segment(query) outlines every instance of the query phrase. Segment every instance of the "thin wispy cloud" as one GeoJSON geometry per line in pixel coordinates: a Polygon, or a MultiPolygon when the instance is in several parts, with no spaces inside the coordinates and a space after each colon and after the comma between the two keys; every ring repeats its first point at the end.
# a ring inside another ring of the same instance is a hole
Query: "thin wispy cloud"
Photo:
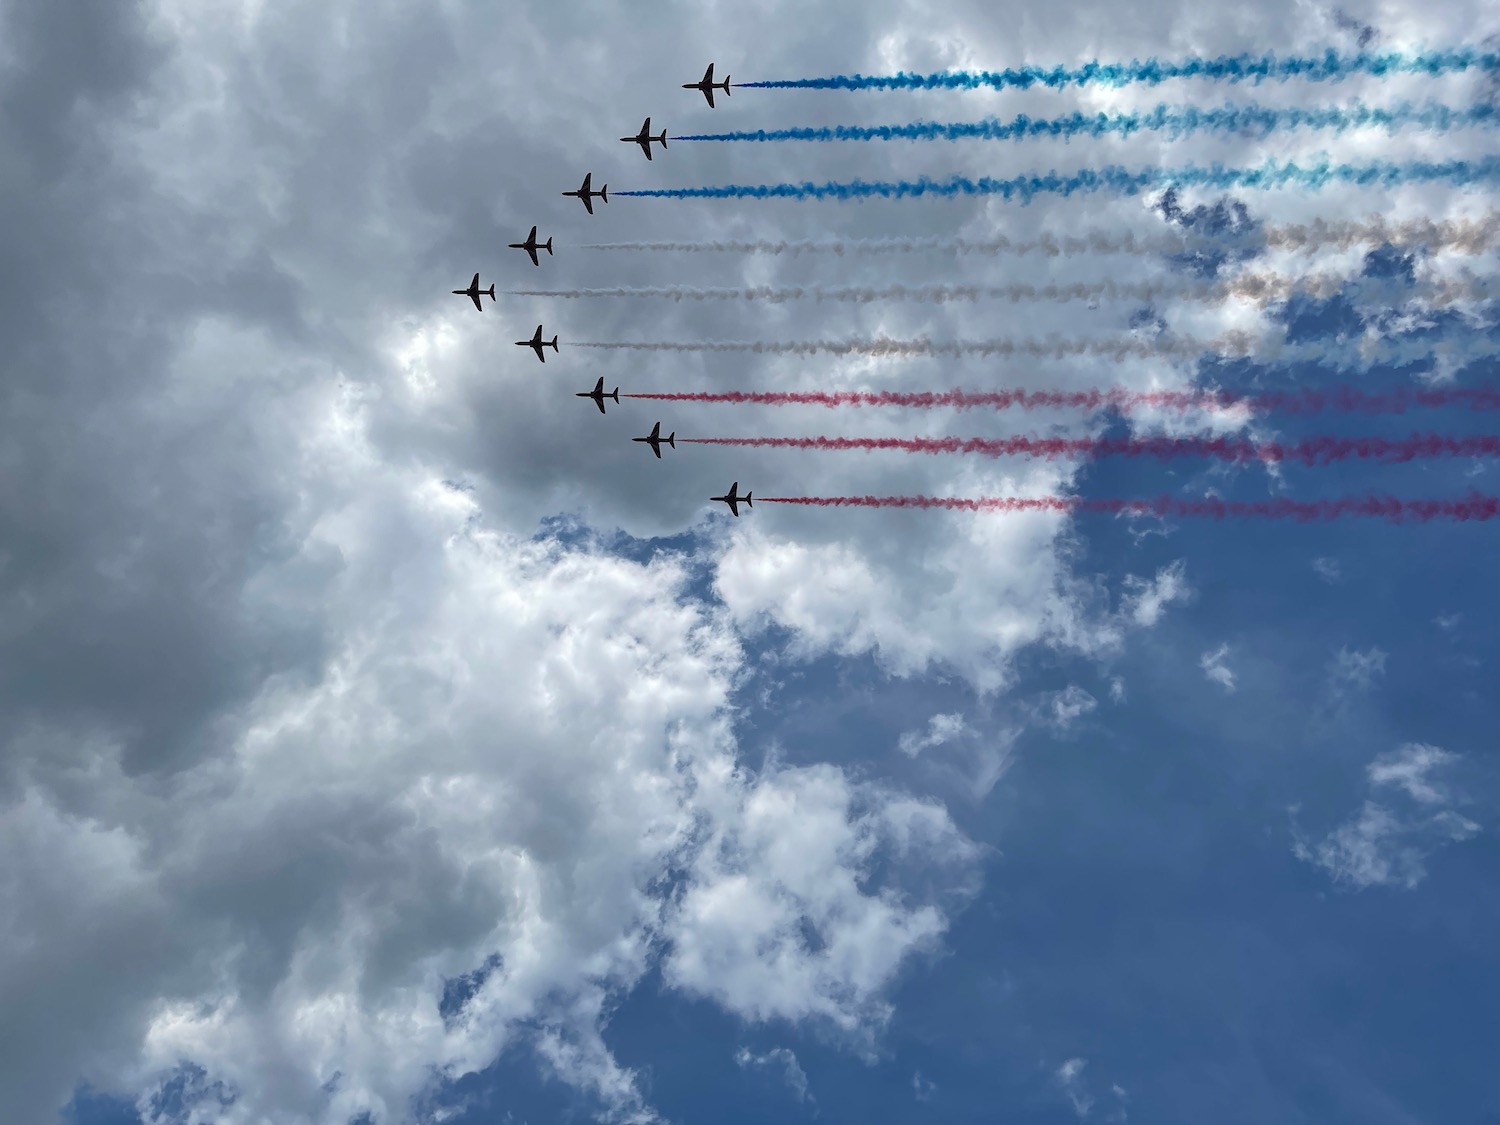
{"type": "Polygon", "coordinates": [[[1230,646],[1226,642],[1217,648],[1203,654],[1200,658],[1199,665],[1207,679],[1231,693],[1236,690],[1236,675],[1228,666],[1226,662],[1230,652],[1230,646]]]}

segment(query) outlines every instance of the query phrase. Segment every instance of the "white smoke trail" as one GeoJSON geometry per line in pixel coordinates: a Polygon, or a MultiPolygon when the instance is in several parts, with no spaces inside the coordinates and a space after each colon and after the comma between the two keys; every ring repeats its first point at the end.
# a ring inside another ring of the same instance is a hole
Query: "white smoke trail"
{"type": "Polygon", "coordinates": [[[1298,277],[1265,273],[1244,275],[1221,282],[1166,281],[1162,282],[1083,282],[1066,284],[944,285],[865,287],[785,287],[707,288],[680,286],[510,290],[509,295],[567,298],[658,298],[676,301],[757,301],[778,304],[801,300],[862,303],[896,300],[935,303],[970,302],[988,299],[1018,301],[1126,300],[1151,301],[1164,297],[1215,303],[1243,298],[1263,308],[1298,294],[1322,300],[1351,288],[1360,298],[1418,301],[1433,307],[1445,307],[1464,300],[1487,300],[1495,297],[1495,284],[1489,279],[1469,277],[1414,286],[1393,279],[1355,279],[1329,274],[1298,277]]]}
{"type": "Polygon", "coordinates": [[[1495,342],[1476,334],[1462,340],[1388,340],[1371,337],[1348,341],[1289,343],[1283,338],[1236,331],[1204,340],[1177,336],[1068,339],[1054,335],[1041,339],[1008,338],[979,341],[935,341],[924,337],[902,340],[882,336],[864,340],[834,340],[783,342],[697,342],[651,341],[576,342],[571,346],[600,349],[670,352],[739,352],[809,356],[821,354],[884,357],[1023,357],[1037,359],[1064,359],[1084,356],[1119,361],[1131,358],[1196,358],[1213,355],[1229,358],[1253,358],[1262,362],[1320,362],[1341,371],[1382,363],[1405,364],[1432,357],[1462,362],[1495,354],[1495,342]]]}
{"type": "Polygon", "coordinates": [[[1304,250],[1329,247],[1344,249],[1363,244],[1388,244],[1401,248],[1424,247],[1473,255],[1484,253],[1500,244],[1500,211],[1490,210],[1480,219],[1390,221],[1375,213],[1362,220],[1318,221],[1267,227],[1241,235],[1214,236],[1166,233],[1140,235],[1102,231],[1067,236],[1045,235],[1030,240],[913,238],[855,240],[655,241],[583,244],[580,248],[612,251],[710,253],[801,254],[823,253],[864,255],[934,251],[957,255],[1015,255],[1040,254],[1051,257],[1087,254],[1166,254],[1219,248],[1304,250]]]}

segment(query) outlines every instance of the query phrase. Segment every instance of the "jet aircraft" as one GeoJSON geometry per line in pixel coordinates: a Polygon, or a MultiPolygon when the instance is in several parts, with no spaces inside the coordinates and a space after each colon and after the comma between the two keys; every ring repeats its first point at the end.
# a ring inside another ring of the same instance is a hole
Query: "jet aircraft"
{"type": "Polygon", "coordinates": [[[545,363],[544,348],[550,345],[556,353],[558,349],[558,338],[555,334],[551,341],[543,341],[542,336],[542,325],[539,324],[532,338],[528,340],[516,341],[516,346],[528,346],[534,349],[540,361],[545,363]]]}
{"type": "Polygon", "coordinates": [[[645,437],[632,438],[634,442],[648,443],[657,458],[661,460],[660,445],[664,442],[675,449],[675,430],[667,438],[662,440],[659,433],[661,422],[657,422],[654,426],[651,434],[645,437]]]}
{"type": "Polygon", "coordinates": [[[710,63],[701,81],[695,84],[682,84],[683,89],[696,89],[703,93],[711,110],[715,107],[714,96],[714,89],[722,89],[726,97],[730,95],[730,76],[726,74],[725,78],[720,84],[713,81],[714,64],[710,63]]]}
{"type": "Polygon", "coordinates": [[[654,159],[650,146],[652,142],[660,143],[665,150],[667,146],[666,130],[664,127],[659,135],[651,136],[650,129],[651,120],[649,116],[645,118],[640,134],[619,138],[623,142],[640,144],[648,160],[654,159]]]}
{"type": "Polygon", "coordinates": [[[550,257],[553,253],[551,237],[544,243],[537,243],[537,227],[533,226],[526,242],[509,244],[509,248],[517,248],[525,250],[530,256],[534,266],[539,266],[537,249],[545,249],[550,257]]]}
{"type": "Polygon", "coordinates": [[[480,297],[487,294],[493,301],[495,297],[495,287],[493,283],[487,290],[480,290],[479,285],[479,275],[477,272],[473,277],[469,288],[452,291],[454,295],[462,295],[470,297],[479,311],[484,310],[480,297]]]}
{"type": "Polygon", "coordinates": [[[602,376],[597,380],[595,387],[592,392],[581,392],[575,393],[575,397],[593,398],[602,415],[607,413],[603,403],[606,398],[612,398],[617,405],[619,401],[619,390],[618,386],[611,394],[606,394],[603,389],[604,385],[604,380],[602,376]]]}
{"type": "Polygon", "coordinates": [[[733,515],[738,517],[738,504],[742,502],[748,507],[753,507],[752,500],[752,495],[749,491],[742,497],[737,495],[738,482],[735,481],[726,495],[710,497],[711,501],[725,502],[729,507],[733,515]]]}
{"type": "Polygon", "coordinates": [[[596,197],[607,203],[607,183],[598,191],[591,190],[591,183],[592,173],[587,173],[579,190],[560,193],[564,195],[579,198],[590,215],[594,214],[592,198],[596,197]]]}

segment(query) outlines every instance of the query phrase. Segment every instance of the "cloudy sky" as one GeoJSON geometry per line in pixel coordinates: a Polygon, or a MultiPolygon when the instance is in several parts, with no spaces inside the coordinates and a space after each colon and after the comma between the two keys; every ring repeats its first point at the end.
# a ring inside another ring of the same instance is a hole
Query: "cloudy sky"
{"type": "Polygon", "coordinates": [[[1492,4],[1152,3],[997,7],[979,0],[500,5],[467,0],[6,0],[0,3],[0,315],[5,347],[0,490],[0,1108],[17,1125],[396,1125],[407,1122],[1092,1122],[1491,1125],[1500,1120],[1497,660],[1496,523],[1307,523],[757,506],[737,520],[706,500],[735,481],[758,494],[1306,498],[1377,492],[1431,499],[1497,490],[1491,461],[1465,458],[1309,466],[815,451],[630,444],[656,422],[682,436],[1208,436],[1293,441],[1316,435],[1484,434],[1487,416],[1455,409],[1386,415],[776,408],[625,400],[602,418],[576,391],[842,390],[1464,388],[1494,379],[1494,246],[1274,245],[1266,233],[1315,220],[1483,218],[1494,181],[1041,197],[837,201],[675,200],[616,196],[627,189],[1299,161],[1477,160],[1497,153],[1493,128],[1152,132],[1093,140],[672,144],[651,163],[617,140],[649,114],[672,134],[1220,106],[1491,105],[1493,71],[1234,86],[1198,79],[1112,88],[867,93],[738,89],[714,111],[680,87],[712,60],[737,80],[1200,55],[1480,47],[1500,32],[1492,4]],[[1308,344],[1323,360],[1203,355],[894,357],[581,350],[569,342],[1212,338],[1232,331],[1308,344]],[[1040,237],[1239,238],[1188,254],[676,253],[584,249],[588,242],[1040,237]],[[1157,283],[1153,300],[816,301],[516,297],[510,288],[998,285],[1157,283]],[[1300,285],[1287,301],[1204,300],[1203,285],[1265,276],[1300,285]],[[593,217],[561,195],[588,172],[612,191],[593,217]],[[541,321],[563,344],[544,366],[514,345],[541,321]],[[535,222],[557,249],[538,269],[510,248],[535,222]],[[500,295],[480,313],[449,293],[478,270],[500,295]],[[1418,358],[1386,367],[1359,346],[1395,340],[1418,358]]]}

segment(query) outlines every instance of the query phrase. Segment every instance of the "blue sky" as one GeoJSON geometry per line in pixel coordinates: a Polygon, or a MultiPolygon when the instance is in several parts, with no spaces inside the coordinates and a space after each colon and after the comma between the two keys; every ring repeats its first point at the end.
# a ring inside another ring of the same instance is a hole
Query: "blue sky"
{"type": "Polygon", "coordinates": [[[762,504],[736,521],[704,503],[733,478],[755,493],[1290,497],[1494,492],[1494,466],[1464,459],[1268,468],[1114,458],[1082,463],[680,447],[657,462],[626,441],[658,419],[684,436],[812,433],[1108,436],[1211,432],[1258,438],[1489,432],[1490,418],[1453,409],[1384,417],[854,411],[629,402],[602,417],[572,396],[600,374],[624,390],[1136,388],[1493,386],[1493,302],[1433,303],[1442,283],[1494,276],[1495,253],[1372,244],[1167,255],[590,253],[586,240],[831,239],[1264,232],[1315,220],[1482,218],[1496,203],[1489,183],[1069,199],[761,203],[613,199],[592,218],[556,195],[588,167],[613,188],[1270,160],[1478,159],[1495,153],[1491,129],[964,144],[674,145],[649,165],[614,140],[648,112],[671,132],[1137,110],[1158,104],[1309,106],[1494,97],[1482,73],[1224,88],[1200,79],[1150,89],[862,94],[741,90],[714,112],[677,87],[711,57],[738,79],[1330,47],[1410,50],[1484,42],[1495,16],[1482,5],[1337,10],[1271,3],[1229,15],[1162,1],[1123,19],[1098,6],[1008,14],[977,3],[649,9],[187,4],[95,6],[84,22],[23,2],[3,18],[16,49],[0,66],[0,191],[15,220],[0,237],[9,486],[0,495],[0,740],[0,1102],[17,1121],[71,1125],[464,1122],[1196,1122],[1493,1125],[1500,1120],[1496,704],[1498,523],[1408,525],[798,510],[762,504]],[[499,299],[480,314],[447,293],[475,270],[506,287],[854,285],[1339,276],[1338,292],[1256,301],[882,303],[499,299]],[[1331,342],[1354,370],[1236,358],[1021,361],[568,352],[570,340],[1101,337],[1157,331],[1331,342]],[[1465,344],[1478,359],[1354,363],[1360,337],[1465,344]],[[540,319],[565,342],[544,368],[510,345],[540,319]],[[506,247],[534,222],[559,245],[539,270],[506,247]]]}

